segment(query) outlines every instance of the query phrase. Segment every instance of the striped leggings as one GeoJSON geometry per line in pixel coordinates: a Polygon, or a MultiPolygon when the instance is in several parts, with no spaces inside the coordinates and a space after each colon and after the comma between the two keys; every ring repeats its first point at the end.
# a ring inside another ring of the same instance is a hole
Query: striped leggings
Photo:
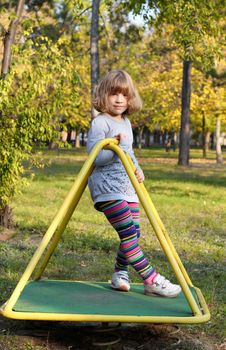
{"type": "Polygon", "coordinates": [[[115,271],[127,270],[129,263],[134,268],[143,279],[145,281],[150,282],[156,275],[156,270],[152,267],[147,259],[144,255],[139,245],[138,240],[140,236],[140,228],[139,224],[140,218],[139,203],[129,203],[123,200],[117,200],[115,201],[111,201],[98,203],[98,210],[104,213],[106,217],[111,224],[117,232],[120,239],[120,243],[116,258],[115,271]]]}

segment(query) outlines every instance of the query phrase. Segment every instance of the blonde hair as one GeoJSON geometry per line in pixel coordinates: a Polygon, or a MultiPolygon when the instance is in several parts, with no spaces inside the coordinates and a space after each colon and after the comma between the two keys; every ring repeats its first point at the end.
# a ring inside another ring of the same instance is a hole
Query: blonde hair
{"type": "Polygon", "coordinates": [[[99,112],[103,113],[108,111],[108,97],[117,93],[121,93],[128,96],[128,109],[122,114],[130,114],[141,110],[142,106],[142,102],[138,92],[132,80],[132,79],[128,73],[122,70],[112,70],[106,74],[96,87],[94,91],[93,101],[92,102],[95,109],[99,112]]]}

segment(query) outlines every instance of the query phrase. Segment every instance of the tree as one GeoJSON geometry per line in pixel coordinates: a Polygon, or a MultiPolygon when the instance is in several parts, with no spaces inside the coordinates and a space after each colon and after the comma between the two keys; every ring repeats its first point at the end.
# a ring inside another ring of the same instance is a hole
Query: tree
{"type": "Polygon", "coordinates": [[[179,127],[180,94],[181,76],[181,67],[175,47],[172,43],[172,29],[169,25],[164,27],[162,35],[155,31],[148,33],[144,32],[143,28],[130,23],[127,17],[128,12],[120,11],[117,17],[118,11],[115,2],[110,10],[111,21],[106,13],[104,20],[106,24],[104,28],[107,34],[107,44],[106,41],[106,35],[101,37],[100,46],[101,53],[104,52],[100,59],[101,66],[108,69],[121,68],[129,72],[134,80],[137,86],[143,101],[143,109],[138,113],[131,116],[132,124],[139,141],[139,147],[141,147],[141,138],[144,130],[148,130],[153,131],[157,126],[163,132],[167,131],[172,133],[178,131],[179,127]]]}
{"type": "Polygon", "coordinates": [[[192,127],[197,134],[202,134],[202,140],[203,158],[206,158],[210,140],[210,135],[214,130],[214,120],[213,116],[215,111],[213,111],[213,107],[214,98],[216,97],[213,89],[212,82],[210,76],[209,78],[201,72],[193,68],[192,81],[193,79],[193,96],[191,104],[191,119],[192,127]]]}
{"type": "Polygon", "coordinates": [[[202,133],[203,139],[203,156],[206,157],[206,154],[210,137],[210,134],[215,132],[216,140],[216,160],[219,164],[223,161],[220,142],[221,140],[221,134],[220,127],[222,124],[222,130],[225,131],[225,125],[226,119],[225,115],[226,110],[225,95],[225,83],[223,77],[224,73],[218,74],[213,74],[213,72],[209,72],[208,74],[204,74],[198,70],[194,68],[192,77],[193,83],[193,97],[191,105],[191,116],[192,126],[198,133],[202,133]]]}
{"type": "Polygon", "coordinates": [[[36,35],[37,27],[35,27],[36,19],[30,14],[22,23],[19,31],[21,40],[15,40],[13,47],[13,60],[9,72],[0,79],[0,109],[1,113],[0,124],[0,157],[1,161],[0,172],[0,225],[6,227],[12,226],[11,208],[9,207],[12,197],[18,192],[21,187],[21,183],[26,181],[22,176],[24,171],[23,160],[30,158],[34,144],[42,144],[51,139],[56,132],[56,126],[59,125],[59,130],[63,108],[63,104],[69,91],[73,91],[73,97],[75,100],[78,95],[78,87],[82,84],[77,72],[74,57],[70,55],[65,55],[65,48],[67,43],[64,37],[59,35],[57,41],[55,37],[54,40],[42,35],[36,35]]]}
{"type": "Polygon", "coordinates": [[[221,124],[222,122],[226,123],[226,108],[225,95],[225,91],[223,87],[215,86],[216,98],[216,105],[217,109],[216,114],[216,132],[215,130],[216,138],[216,162],[219,164],[223,163],[223,159],[221,147],[221,124]]]}
{"type": "Polygon", "coordinates": [[[136,13],[143,13],[145,19],[151,26],[155,25],[156,28],[161,28],[163,22],[174,25],[173,38],[175,43],[180,51],[180,54],[183,60],[183,74],[181,114],[180,149],[178,163],[180,165],[189,165],[189,149],[190,127],[190,93],[191,95],[190,78],[191,68],[192,62],[204,66],[206,71],[212,66],[217,53],[219,52],[219,48],[217,40],[219,38],[218,25],[217,25],[220,14],[219,10],[222,6],[221,1],[207,1],[201,2],[197,0],[176,0],[172,1],[166,0],[147,1],[143,0],[138,1],[130,0],[127,5],[136,13]]]}
{"type": "Polygon", "coordinates": [[[8,72],[11,61],[11,49],[15,39],[17,27],[22,15],[24,7],[24,0],[18,0],[18,1],[16,9],[16,14],[15,18],[11,20],[8,31],[5,34],[4,41],[4,47],[2,65],[1,73],[4,77],[8,72]]]}
{"type": "Polygon", "coordinates": [[[92,0],[92,16],[91,20],[90,41],[90,45],[91,65],[91,94],[93,95],[94,88],[97,83],[99,79],[99,8],[100,0],[92,0]]]}
{"type": "MultiPolygon", "coordinates": [[[[9,71],[9,67],[11,62],[11,49],[13,44],[15,40],[16,32],[19,21],[20,21],[24,6],[24,0],[18,0],[16,8],[16,14],[15,18],[11,20],[8,30],[5,34],[3,42],[4,44],[3,57],[1,71],[1,79],[4,79],[9,71]]],[[[11,224],[11,210],[8,205],[8,202],[4,203],[4,199],[2,204],[1,202],[0,209],[0,225],[4,226],[5,227],[9,227],[11,224]]],[[[0,117],[2,120],[3,116],[0,109],[0,117]]],[[[2,143],[3,139],[1,139],[2,143]]]]}
{"type": "Polygon", "coordinates": [[[73,84],[67,84],[61,97],[63,107],[59,112],[63,120],[62,127],[73,131],[76,135],[75,147],[80,147],[79,133],[87,130],[90,122],[89,118],[91,106],[90,99],[90,61],[90,19],[92,6],[90,6],[90,2],[86,0],[65,0],[60,2],[60,10],[59,8],[56,15],[59,20],[60,29],[59,30],[61,40],[63,41],[62,46],[65,55],[71,58],[73,62],[71,74],[75,71],[77,80],[77,72],[79,76],[79,84],[76,85],[76,91],[73,84]]]}

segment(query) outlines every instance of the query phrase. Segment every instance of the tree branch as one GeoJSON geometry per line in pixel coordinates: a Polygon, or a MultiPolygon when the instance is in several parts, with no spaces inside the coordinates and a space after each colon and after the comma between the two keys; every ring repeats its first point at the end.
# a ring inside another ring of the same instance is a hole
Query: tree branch
{"type": "Polygon", "coordinates": [[[9,28],[5,35],[3,40],[4,46],[3,59],[2,64],[1,75],[6,76],[9,70],[10,65],[11,61],[11,48],[15,40],[16,33],[17,27],[22,15],[24,7],[24,4],[25,0],[18,0],[17,6],[16,9],[16,18],[11,21],[9,27],[9,28]]]}

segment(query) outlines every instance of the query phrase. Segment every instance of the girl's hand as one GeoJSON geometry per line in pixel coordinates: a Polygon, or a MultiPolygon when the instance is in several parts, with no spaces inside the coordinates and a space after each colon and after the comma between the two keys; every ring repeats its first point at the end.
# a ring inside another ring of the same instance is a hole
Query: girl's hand
{"type": "Polygon", "coordinates": [[[136,169],[135,174],[136,177],[139,183],[142,183],[144,180],[145,179],[143,171],[140,169],[136,169]]]}
{"type": "Polygon", "coordinates": [[[116,135],[115,138],[120,141],[123,140],[127,140],[128,139],[128,135],[123,133],[119,133],[121,134],[116,135]]]}

